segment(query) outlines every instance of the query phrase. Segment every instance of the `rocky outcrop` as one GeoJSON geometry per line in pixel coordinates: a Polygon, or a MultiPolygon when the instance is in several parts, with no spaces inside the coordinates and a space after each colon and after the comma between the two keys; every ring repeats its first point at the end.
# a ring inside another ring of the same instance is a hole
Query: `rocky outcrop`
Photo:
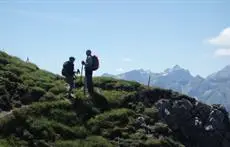
{"type": "Polygon", "coordinates": [[[160,118],[175,132],[177,132],[179,138],[184,141],[183,143],[188,147],[230,147],[230,125],[229,120],[228,113],[225,108],[219,105],[214,105],[210,106],[197,101],[198,102],[190,101],[193,99],[184,98],[174,100],[176,99],[161,99],[155,104],[159,111],[160,118]]]}

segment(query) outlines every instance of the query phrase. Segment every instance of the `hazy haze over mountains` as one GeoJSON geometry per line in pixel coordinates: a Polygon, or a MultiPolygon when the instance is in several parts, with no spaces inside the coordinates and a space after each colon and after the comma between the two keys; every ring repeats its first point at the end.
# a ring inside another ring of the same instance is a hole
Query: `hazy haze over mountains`
{"type": "Polygon", "coordinates": [[[191,73],[187,70],[183,68],[178,65],[175,65],[174,67],[166,69],[166,70],[160,73],[154,73],[150,71],[146,71],[142,69],[137,70],[133,70],[128,72],[117,75],[105,74],[103,74],[103,76],[112,77],[119,79],[121,79],[135,81],[142,83],[147,85],[149,77],[150,74],[151,78],[151,83],[150,81],[151,86],[158,86],[164,88],[175,90],[182,93],[198,98],[200,100],[205,102],[209,104],[222,104],[228,108],[229,110],[230,102],[230,65],[229,65],[225,67],[221,70],[217,72],[212,74],[206,78],[204,78],[198,75],[196,76],[191,75],[191,73]]]}

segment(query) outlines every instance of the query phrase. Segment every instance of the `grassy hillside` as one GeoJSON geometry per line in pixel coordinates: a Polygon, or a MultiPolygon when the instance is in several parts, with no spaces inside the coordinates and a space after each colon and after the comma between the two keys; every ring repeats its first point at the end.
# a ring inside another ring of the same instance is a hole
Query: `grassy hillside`
{"type": "Polygon", "coordinates": [[[82,83],[76,80],[78,87],[74,92],[75,98],[71,99],[67,99],[66,94],[65,82],[63,81],[62,77],[40,69],[36,65],[25,62],[15,57],[10,56],[3,52],[0,52],[0,143],[0,147],[22,146],[39,147],[115,147],[119,146],[124,147],[183,147],[182,141],[177,133],[173,132],[167,125],[159,120],[158,111],[154,105],[157,100],[164,98],[177,99],[181,97],[188,97],[172,91],[155,88],[150,89],[134,82],[120,81],[109,78],[94,78],[94,83],[96,92],[92,98],[84,95],[82,89],[82,83]],[[144,118],[147,126],[140,125],[138,118],[144,118]]]}

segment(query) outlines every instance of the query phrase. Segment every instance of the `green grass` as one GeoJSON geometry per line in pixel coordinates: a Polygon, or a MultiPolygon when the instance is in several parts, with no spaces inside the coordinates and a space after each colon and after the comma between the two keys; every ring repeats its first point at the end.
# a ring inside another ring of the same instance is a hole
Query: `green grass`
{"type": "Polygon", "coordinates": [[[5,139],[0,139],[0,147],[19,147],[17,146],[23,147],[21,146],[25,147],[29,145],[28,144],[26,141],[20,140],[17,138],[13,136],[10,136],[5,139]]]}
{"type": "Polygon", "coordinates": [[[107,111],[103,113],[91,118],[87,123],[87,125],[89,129],[94,134],[99,134],[105,137],[110,138],[114,138],[118,136],[121,136],[122,132],[122,128],[127,126],[129,123],[132,116],[133,118],[134,113],[132,110],[123,108],[121,109],[114,109],[110,111],[107,111]]]}
{"type": "Polygon", "coordinates": [[[0,147],[10,147],[10,146],[7,140],[3,139],[0,139],[0,147]]]}
{"type": "Polygon", "coordinates": [[[122,102],[123,104],[124,97],[128,95],[130,93],[125,91],[108,90],[105,90],[104,89],[103,94],[110,105],[112,107],[117,107],[121,106],[122,102]]]}
{"type": "Polygon", "coordinates": [[[84,140],[76,140],[62,141],[58,141],[55,143],[55,147],[115,147],[115,146],[111,144],[108,140],[100,136],[91,136],[89,137],[88,137],[84,140]]]}
{"type": "Polygon", "coordinates": [[[58,137],[64,139],[85,138],[83,137],[87,136],[87,130],[83,127],[70,127],[68,126],[55,121],[47,120],[49,119],[44,118],[38,119],[38,118],[34,120],[33,119],[32,124],[30,121],[30,125],[29,129],[36,139],[47,139],[52,140],[55,136],[56,138],[58,137]]]}
{"type": "Polygon", "coordinates": [[[109,121],[113,122],[118,121],[128,121],[128,117],[132,116],[133,114],[134,116],[134,112],[133,111],[128,109],[123,108],[121,109],[114,109],[110,111],[106,112],[103,113],[96,116],[92,118],[88,121],[88,126],[92,126],[99,125],[101,127],[102,127],[106,126],[106,122],[109,121]]]}
{"type": "Polygon", "coordinates": [[[154,127],[154,131],[157,133],[162,134],[167,136],[168,135],[169,135],[171,130],[169,129],[168,125],[165,124],[161,122],[159,122],[155,124],[154,127]]]}
{"type": "Polygon", "coordinates": [[[145,108],[143,114],[149,117],[149,122],[148,123],[152,124],[156,124],[154,123],[159,120],[159,116],[158,111],[156,107],[152,107],[150,108],[145,108]]]}
{"type": "Polygon", "coordinates": [[[131,91],[135,91],[139,89],[140,87],[141,89],[141,84],[140,84],[136,82],[127,81],[123,80],[117,80],[112,78],[102,77],[104,78],[100,77],[96,77],[95,79],[94,77],[94,85],[98,87],[101,87],[102,89],[109,90],[116,90],[131,91]]]}
{"type": "MultiPolygon", "coordinates": [[[[171,138],[176,138],[167,125],[159,122],[158,112],[154,105],[157,100],[161,98],[176,98],[184,96],[169,90],[165,90],[158,88],[149,88],[138,83],[121,80],[117,80],[112,78],[96,77],[94,79],[95,90],[96,92],[92,97],[84,95],[83,90],[83,84],[77,79],[76,81],[77,87],[74,91],[74,98],[67,100],[67,93],[66,84],[60,75],[56,75],[44,70],[39,69],[37,66],[31,63],[27,63],[16,57],[11,56],[5,53],[0,51],[0,109],[4,111],[14,110],[10,114],[0,119],[0,146],[34,146],[30,144],[36,143],[40,146],[48,146],[46,145],[61,147],[107,147],[118,146],[118,142],[115,138],[120,137],[120,144],[124,147],[137,147],[141,146],[146,147],[182,147],[180,143],[171,138]],[[138,116],[143,116],[155,133],[152,138],[148,138],[145,129],[134,125],[138,116]]],[[[0,113],[0,118],[4,114],[0,113]]]]}
{"type": "Polygon", "coordinates": [[[146,139],[145,146],[148,147],[163,147],[162,142],[162,140],[152,138],[147,140],[146,139]]]}
{"type": "Polygon", "coordinates": [[[27,63],[16,57],[10,56],[4,52],[0,52],[0,69],[1,85],[3,85],[2,90],[3,88],[6,94],[4,99],[2,97],[0,103],[1,109],[6,110],[12,109],[15,105],[26,104],[31,104],[31,103],[39,101],[44,95],[47,96],[46,94],[51,88],[51,93],[52,91],[56,98],[57,97],[59,93],[63,93],[65,90],[62,85],[65,85],[60,81],[62,80],[58,80],[56,75],[51,73],[44,70],[40,70],[37,66],[31,63],[27,63]]]}
{"type": "Polygon", "coordinates": [[[67,91],[67,89],[66,89],[64,81],[57,81],[53,83],[55,84],[54,85],[50,90],[49,88],[49,92],[51,92],[56,95],[63,93],[66,93],[67,91]]]}

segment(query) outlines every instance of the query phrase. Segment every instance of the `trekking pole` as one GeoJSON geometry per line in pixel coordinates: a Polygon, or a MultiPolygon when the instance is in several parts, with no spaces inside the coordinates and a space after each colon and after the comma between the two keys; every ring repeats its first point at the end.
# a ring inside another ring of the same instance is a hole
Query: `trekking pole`
{"type": "Polygon", "coordinates": [[[84,78],[84,82],[82,81],[83,75],[83,69],[84,65],[82,63],[81,73],[80,82],[83,83],[83,88],[84,96],[86,94],[85,89],[86,91],[86,85],[85,80],[84,78]]]}
{"type": "MultiPolygon", "coordinates": [[[[74,78],[76,82],[78,87],[78,77],[80,74],[79,68],[76,73],[75,71],[74,78]]],[[[76,84],[74,85],[76,86],[76,84]]],[[[81,82],[81,81],[80,80],[80,82],[81,82]]],[[[75,88],[76,88],[77,87],[75,87],[75,88]]]]}
{"type": "Polygon", "coordinates": [[[83,70],[83,65],[82,63],[81,71],[80,82],[82,83],[83,70]]]}
{"type": "Polygon", "coordinates": [[[84,87],[83,90],[85,96],[86,94],[86,82],[84,78],[84,87]]]}

